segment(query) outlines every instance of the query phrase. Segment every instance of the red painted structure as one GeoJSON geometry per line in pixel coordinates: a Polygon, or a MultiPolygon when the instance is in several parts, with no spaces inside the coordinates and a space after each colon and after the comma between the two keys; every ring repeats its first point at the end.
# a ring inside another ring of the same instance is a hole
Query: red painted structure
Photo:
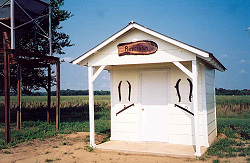
{"type": "Polygon", "coordinates": [[[21,95],[21,75],[20,77],[21,66],[19,65],[39,68],[46,67],[48,68],[48,80],[49,88],[48,97],[47,118],[47,122],[50,123],[50,116],[51,94],[50,90],[51,76],[51,67],[49,67],[53,64],[56,64],[57,73],[56,74],[57,83],[56,104],[56,129],[59,130],[60,128],[60,61],[58,57],[43,55],[37,53],[33,53],[25,51],[10,49],[6,49],[8,46],[6,41],[4,48],[0,49],[0,56],[3,55],[4,59],[2,64],[4,64],[4,76],[5,98],[5,142],[7,145],[10,141],[10,70],[11,66],[16,65],[18,66],[18,73],[17,96],[17,129],[21,129],[20,118],[20,109],[21,101],[20,103],[21,95]]]}

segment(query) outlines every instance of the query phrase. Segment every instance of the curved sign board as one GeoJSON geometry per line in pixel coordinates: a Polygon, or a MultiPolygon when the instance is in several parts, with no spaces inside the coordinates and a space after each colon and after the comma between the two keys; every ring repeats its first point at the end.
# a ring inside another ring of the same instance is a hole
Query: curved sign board
{"type": "Polygon", "coordinates": [[[147,55],[155,53],[158,49],[158,45],[154,42],[152,41],[142,40],[144,41],[140,41],[125,43],[121,43],[117,45],[118,49],[118,54],[119,56],[128,55],[147,55]]]}

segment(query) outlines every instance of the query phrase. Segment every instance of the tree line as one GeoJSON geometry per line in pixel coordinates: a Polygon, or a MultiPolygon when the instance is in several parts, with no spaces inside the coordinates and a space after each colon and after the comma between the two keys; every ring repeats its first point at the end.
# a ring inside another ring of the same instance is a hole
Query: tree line
{"type": "MultiPolygon", "coordinates": [[[[220,88],[216,88],[216,95],[250,95],[250,89],[236,90],[238,89],[232,90],[220,88]]],[[[64,90],[61,90],[60,92],[61,96],[76,96],[85,95],[89,95],[89,91],[87,90],[73,90],[68,89],[64,90]]],[[[47,92],[32,92],[28,94],[23,94],[23,96],[47,96],[47,92]]],[[[98,91],[94,91],[94,95],[110,95],[110,91],[105,91],[102,90],[98,91]]],[[[51,94],[52,96],[56,96],[56,91],[52,91],[51,94]]],[[[16,94],[15,92],[11,92],[11,96],[15,96],[16,94]]],[[[3,91],[2,94],[0,91],[0,96],[4,96],[4,95],[3,91]]]]}
{"type": "MultiPolygon", "coordinates": [[[[63,96],[76,96],[85,95],[89,95],[89,91],[87,90],[72,90],[69,89],[65,90],[60,90],[60,95],[63,96]]],[[[110,91],[105,91],[102,90],[98,91],[94,91],[94,95],[110,95],[110,91]]],[[[33,93],[29,96],[47,96],[47,92],[31,92],[33,93]]],[[[51,95],[54,96],[56,96],[56,91],[51,91],[51,95]]]]}
{"type": "Polygon", "coordinates": [[[250,95],[250,89],[236,90],[238,89],[231,90],[220,88],[216,89],[218,88],[214,89],[216,90],[216,95],[250,95]]]}

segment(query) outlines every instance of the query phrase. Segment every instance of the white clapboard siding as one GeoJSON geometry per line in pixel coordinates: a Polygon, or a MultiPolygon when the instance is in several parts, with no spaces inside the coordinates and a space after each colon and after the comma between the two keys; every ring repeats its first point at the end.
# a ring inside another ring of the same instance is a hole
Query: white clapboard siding
{"type": "Polygon", "coordinates": [[[217,136],[216,123],[216,113],[215,106],[216,108],[215,99],[215,70],[210,68],[207,66],[205,66],[205,80],[206,98],[207,115],[208,139],[208,143],[211,144],[211,143],[215,138],[217,136]]]}
{"type": "Polygon", "coordinates": [[[215,131],[216,125],[215,126],[216,122],[215,121],[211,121],[213,122],[208,123],[208,134],[210,134],[214,129],[215,131]]]}
{"type": "MultiPolygon", "coordinates": [[[[182,111],[186,113],[185,114],[181,114],[177,115],[177,114],[169,116],[172,118],[170,118],[171,120],[171,124],[188,125],[193,125],[194,123],[194,116],[190,115],[192,114],[187,113],[184,111],[182,111]]],[[[199,116],[199,124],[202,125],[203,123],[203,116],[201,113],[199,116]]]]}
{"type": "Polygon", "coordinates": [[[215,102],[214,99],[214,94],[206,94],[206,97],[207,103],[214,103],[215,102]]]}
{"type": "Polygon", "coordinates": [[[214,108],[214,103],[207,103],[207,114],[211,114],[210,113],[215,111],[214,108]]]}
{"type": "Polygon", "coordinates": [[[122,112],[116,116],[116,113],[123,109],[125,105],[121,104],[116,104],[111,110],[111,139],[114,140],[119,140],[136,141],[138,140],[139,128],[139,110],[138,105],[133,106],[122,112]],[[122,134],[124,134],[128,136],[124,137],[124,135],[122,134]],[[121,134],[123,135],[119,135],[121,136],[118,135],[121,134]]]}
{"type": "MultiPolygon", "coordinates": [[[[194,125],[189,125],[185,124],[181,125],[180,124],[176,125],[177,124],[171,124],[171,134],[174,135],[194,135],[194,125]]],[[[201,124],[199,127],[199,134],[200,136],[204,134],[203,131],[203,127],[201,124]]]]}
{"type": "Polygon", "coordinates": [[[217,135],[217,130],[216,129],[212,131],[208,136],[208,142],[210,146],[212,143],[215,139],[217,135]]]}
{"type": "Polygon", "coordinates": [[[111,138],[109,139],[113,140],[117,140],[132,141],[139,141],[139,137],[138,133],[130,132],[126,132],[122,131],[124,132],[112,132],[111,134],[111,138]]]}
{"type": "Polygon", "coordinates": [[[215,91],[214,89],[214,85],[206,84],[206,94],[214,95],[215,91]]]}
{"type": "Polygon", "coordinates": [[[113,115],[113,122],[116,123],[127,123],[125,122],[134,123],[139,123],[139,114],[134,114],[123,112],[119,114],[116,116],[117,115],[113,115]]]}
{"type": "MultiPolygon", "coordinates": [[[[191,145],[195,145],[195,137],[192,135],[184,135],[186,136],[182,135],[171,135],[171,143],[174,144],[178,144],[191,145]]],[[[200,139],[200,145],[203,146],[204,144],[204,140],[203,136],[200,136],[199,141],[200,139]]]]}
{"type": "Polygon", "coordinates": [[[206,75],[206,84],[213,85],[214,85],[214,75],[213,77],[209,75],[206,75]]]}
{"type": "Polygon", "coordinates": [[[214,121],[215,113],[216,112],[211,112],[207,114],[207,123],[209,124],[214,121]]]}
{"type": "Polygon", "coordinates": [[[215,76],[215,70],[210,68],[206,66],[205,72],[206,76],[216,77],[215,76]]]}
{"type": "Polygon", "coordinates": [[[124,122],[115,122],[112,124],[112,128],[114,132],[123,132],[134,133],[138,133],[139,129],[139,125],[138,122],[132,122],[134,123],[130,122],[126,122],[126,121],[124,122]]]}

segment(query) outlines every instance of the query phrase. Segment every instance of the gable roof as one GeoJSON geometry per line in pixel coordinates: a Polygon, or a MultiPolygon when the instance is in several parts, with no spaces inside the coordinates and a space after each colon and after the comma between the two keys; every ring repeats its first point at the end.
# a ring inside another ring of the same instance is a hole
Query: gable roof
{"type": "Polygon", "coordinates": [[[212,53],[206,51],[195,47],[177,40],[162,34],[151,29],[145,27],[135,22],[131,21],[129,24],[119,31],[93,48],[88,51],[77,58],[71,61],[70,63],[75,64],[79,64],[84,60],[98,51],[107,45],[112,42],[125,33],[132,29],[137,29],[151,35],[170,43],[186,50],[194,53],[200,58],[210,65],[216,69],[220,71],[225,71],[226,69],[213,55],[212,53]]]}

